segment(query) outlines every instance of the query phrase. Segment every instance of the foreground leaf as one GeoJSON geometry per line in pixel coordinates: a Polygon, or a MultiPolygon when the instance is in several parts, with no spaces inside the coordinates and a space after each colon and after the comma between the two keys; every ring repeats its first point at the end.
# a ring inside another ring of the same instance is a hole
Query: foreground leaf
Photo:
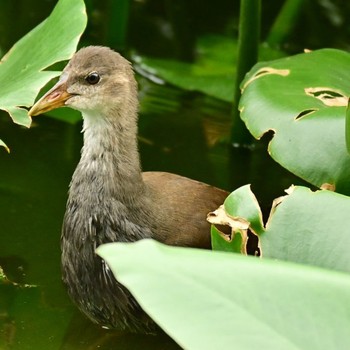
{"type": "Polygon", "coordinates": [[[108,263],[118,280],[130,290],[147,313],[176,341],[186,349],[294,349],[344,349],[350,347],[350,313],[346,307],[350,302],[350,277],[346,274],[305,266],[226,253],[165,246],[152,240],[145,240],[135,243],[113,243],[101,246],[97,251],[108,263]]]}
{"type": "Polygon", "coordinates": [[[87,19],[83,0],[72,1],[70,0],[60,0],[49,17],[16,43],[5,56],[1,59],[0,70],[0,109],[4,110],[9,113],[15,123],[29,127],[31,120],[24,107],[30,107],[34,102],[35,98],[43,86],[54,77],[58,76],[61,72],[53,71],[42,71],[57,62],[71,58],[75,51],[80,37],[84,30],[86,25],[87,19]]]}
{"type": "Polygon", "coordinates": [[[266,132],[273,131],[274,135],[269,145],[268,150],[272,158],[294,174],[319,187],[325,184],[335,186],[336,191],[345,194],[350,194],[350,169],[349,165],[350,156],[347,152],[345,137],[345,122],[346,108],[350,91],[350,53],[338,50],[325,49],[268,62],[262,62],[253,67],[242,84],[243,93],[240,103],[241,117],[249,130],[255,138],[260,139],[266,132]]]}

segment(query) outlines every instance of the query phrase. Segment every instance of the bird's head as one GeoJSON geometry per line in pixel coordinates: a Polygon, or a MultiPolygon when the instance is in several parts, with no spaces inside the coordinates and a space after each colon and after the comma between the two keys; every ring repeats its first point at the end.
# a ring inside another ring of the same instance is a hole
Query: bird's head
{"type": "Polygon", "coordinates": [[[72,58],[63,71],[57,84],[35,103],[29,112],[30,116],[38,115],[62,106],[67,106],[85,113],[92,113],[96,112],[104,114],[108,113],[108,109],[115,108],[128,102],[133,96],[136,89],[136,84],[130,63],[120,55],[114,51],[106,47],[96,46],[89,46],[78,51],[72,58]]]}

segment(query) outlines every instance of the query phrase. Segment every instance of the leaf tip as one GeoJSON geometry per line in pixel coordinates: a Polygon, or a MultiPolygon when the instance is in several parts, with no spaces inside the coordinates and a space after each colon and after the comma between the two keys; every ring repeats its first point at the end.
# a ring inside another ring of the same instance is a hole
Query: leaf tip
{"type": "Polygon", "coordinates": [[[10,153],[10,149],[0,138],[0,146],[1,146],[8,152],[6,153],[10,153]]]}

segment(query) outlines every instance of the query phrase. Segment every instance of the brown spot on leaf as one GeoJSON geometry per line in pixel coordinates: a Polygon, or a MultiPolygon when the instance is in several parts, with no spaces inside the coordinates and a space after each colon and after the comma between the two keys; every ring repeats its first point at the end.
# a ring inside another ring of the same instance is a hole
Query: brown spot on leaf
{"type": "Polygon", "coordinates": [[[325,183],[321,185],[320,188],[320,189],[324,190],[328,190],[334,192],[336,188],[335,184],[325,183]]]}
{"type": "Polygon", "coordinates": [[[249,222],[246,220],[242,218],[236,218],[232,217],[226,213],[226,212],[223,205],[221,205],[218,209],[214,211],[209,213],[207,217],[207,221],[212,224],[229,226],[234,230],[247,230],[249,227],[249,222]]]}
{"type": "Polygon", "coordinates": [[[221,205],[216,211],[210,212],[207,216],[207,221],[213,225],[215,225],[218,229],[223,238],[227,241],[232,241],[235,235],[237,234],[241,235],[242,240],[241,251],[242,254],[246,255],[247,253],[246,246],[247,248],[248,234],[249,222],[242,218],[234,218],[227,214],[224,208],[224,205],[221,205]],[[229,235],[226,228],[230,228],[230,233],[229,235]],[[223,226],[227,227],[223,230],[223,226]]]}
{"type": "Polygon", "coordinates": [[[247,255],[261,256],[261,252],[260,241],[257,233],[250,227],[250,223],[243,218],[239,217],[233,217],[227,214],[224,208],[224,205],[221,205],[218,209],[208,214],[207,220],[217,228],[221,235],[226,241],[231,242],[236,234],[240,235],[242,239],[241,252],[242,254],[247,255]],[[227,228],[231,228],[228,233],[227,228]]]}
{"type": "Polygon", "coordinates": [[[348,102],[348,98],[344,93],[339,90],[333,89],[329,87],[315,87],[311,88],[305,88],[304,92],[308,95],[318,99],[319,100],[327,106],[333,107],[346,106],[347,106],[348,102]]]}
{"type": "Polygon", "coordinates": [[[250,78],[250,79],[246,81],[242,88],[242,91],[252,82],[257,79],[262,77],[266,75],[270,75],[272,74],[276,75],[285,76],[289,75],[290,71],[289,69],[277,69],[269,67],[264,67],[260,69],[250,78]]]}

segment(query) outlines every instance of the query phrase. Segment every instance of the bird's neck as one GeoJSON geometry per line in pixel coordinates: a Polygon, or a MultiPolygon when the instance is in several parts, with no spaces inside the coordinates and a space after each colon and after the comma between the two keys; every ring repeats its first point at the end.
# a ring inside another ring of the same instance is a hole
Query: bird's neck
{"type": "Polygon", "coordinates": [[[80,177],[84,177],[91,186],[91,191],[100,191],[102,195],[117,198],[122,202],[133,201],[142,193],[144,185],[142,180],[139,156],[137,144],[137,122],[136,117],[137,111],[126,108],[127,112],[120,108],[116,111],[111,110],[105,115],[103,115],[92,112],[83,112],[84,124],[83,130],[84,134],[84,144],[82,150],[81,159],[73,178],[73,183],[80,177]]]}

